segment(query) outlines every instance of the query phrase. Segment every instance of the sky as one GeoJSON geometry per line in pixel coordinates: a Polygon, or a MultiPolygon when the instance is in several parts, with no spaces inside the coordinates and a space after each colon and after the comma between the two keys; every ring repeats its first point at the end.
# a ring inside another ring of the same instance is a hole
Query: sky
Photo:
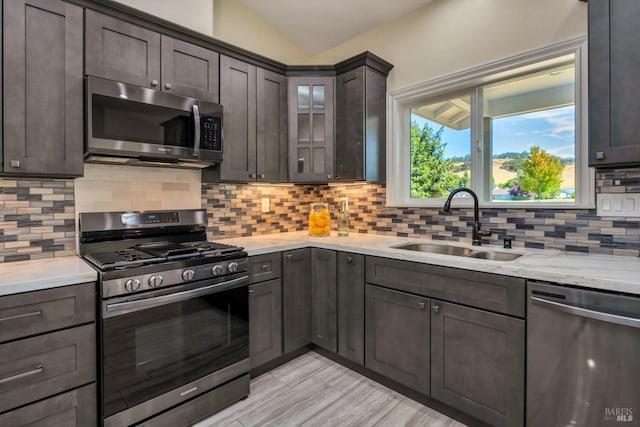
{"type": "MultiPolygon", "coordinates": [[[[493,153],[516,152],[529,151],[532,146],[539,146],[550,154],[565,158],[575,158],[575,106],[563,107],[496,119],[493,122],[493,153]]],[[[470,153],[470,130],[466,129],[459,131],[445,127],[442,139],[447,145],[445,152],[447,157],[463,156],[470,153]]],[[[421,127],[427,121],[434,130],[439,130],[440,125],[417,116],[412,116],[412,120],[416,120],[421,127]]]]}

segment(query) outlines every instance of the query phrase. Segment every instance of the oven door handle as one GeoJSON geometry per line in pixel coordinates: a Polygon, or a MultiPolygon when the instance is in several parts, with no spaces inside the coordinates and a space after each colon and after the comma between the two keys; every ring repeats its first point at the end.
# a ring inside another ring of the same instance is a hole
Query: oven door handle
{"type": "Polygon", "coordinates": [[[248,285],[249,276],[245,275],[228,281],[199,288],[160,296],[131,301],[108,304],[107,303],[102,317],[107,318],[147,309],[202,296],[248,285]]]}

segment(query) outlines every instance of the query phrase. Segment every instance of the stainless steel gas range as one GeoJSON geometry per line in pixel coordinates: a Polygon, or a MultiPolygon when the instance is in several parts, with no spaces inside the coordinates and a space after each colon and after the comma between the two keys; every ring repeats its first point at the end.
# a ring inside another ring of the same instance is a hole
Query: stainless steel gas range
{"type": "Polygon", "coordinates": [[[248,258],[243,248],[206,241],[206,213],[203,209],[166,211],[80,213],[80,254],[99,271],[98,306],[101,314],[99,351],[101,410],[104,426],[155,425],[189,425],[248,395],[249,385],[248,258]]]}

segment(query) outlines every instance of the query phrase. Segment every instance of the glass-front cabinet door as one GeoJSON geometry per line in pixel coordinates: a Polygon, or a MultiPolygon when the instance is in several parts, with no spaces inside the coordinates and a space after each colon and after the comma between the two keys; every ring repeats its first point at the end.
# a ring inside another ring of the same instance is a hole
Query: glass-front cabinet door
{"type": "Polygon", "coordinates": [[[291,77],[288,84],[289,118],[289,177],[292,182],[329,182],[334,180],[333,171],[334,121],[334,103],[335,77],[291,77]]]}

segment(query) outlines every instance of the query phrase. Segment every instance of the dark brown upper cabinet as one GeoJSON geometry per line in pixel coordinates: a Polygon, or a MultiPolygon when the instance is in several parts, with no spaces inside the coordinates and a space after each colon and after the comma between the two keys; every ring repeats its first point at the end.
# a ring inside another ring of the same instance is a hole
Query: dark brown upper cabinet
{"type": "Polygon", "coordinates": [[[3,173],[11,175],[26,175],[60,177],[80,176],[83,172],[83,73],[82,69],[83,41],[83,11],[80,7],[56,0],[14,0],[3,3],[3,105],[4,109],[2,155],[3,173]]]}
{"type": "Polygon", "coordinates": [[[289,134],[289,178],[291,182],[320,183],[333,181],[334,121],[334,107],[335,77],[331,76],[309,77],[288,77],[289,134]]]}
{"type": "Polygon", "coordinates": [[[86,74],[145,87],[149,87],[183,96],[187,96],[214,102],[219,102],[219,54],[215,51],[153,31],[92,10],[86,10],[86,33],[85,60],[86,74]]]}
{"type": "Polygon", "coordinates": [[[640,166],[640,122],[637,118],[640,114],[640,86],[636,84],[637,75],[640,70],[640,51],[634,47],[640,45],[640,3],[636,0],[590,0],[588,5],[589,37],[589,165],[596,167],[625,166],[640,166]]]}
{"type": "Polygon", "coordinates": [[[187,42],[163,35],[161,39],[161,70],[162,90],[184,96],[196,98],[216,103],[219,102],[219,53],[187,42]]]}
{"type": "Polygon", "coordinates": [[[160,47],[161,37],[159,33],[150,30],[92,10],[86,10],[85,36],[86,40],[85,49],[85,68],[86,74],[145,87],[160,88],[160,47]]]}
{"type": "Polygon", "coordinates": [[[392,65],[366,51],[365,53],[336,65],[337,74],[336,83],[336,130],[335,153],[335,181],[355,181],[386,182],[386,79],[392,65]]]}
{"type": "Polygon", "coordinates": [[[224,159],[220,164],[203,171],[203,182],[231,181],[236,182],[285,182],[287,178],[287,111],[286,100],[287,82],[285,76],[255,66],[243,61],[222,55],[220,61],[220,101],[224,109],[224,159]]]}

